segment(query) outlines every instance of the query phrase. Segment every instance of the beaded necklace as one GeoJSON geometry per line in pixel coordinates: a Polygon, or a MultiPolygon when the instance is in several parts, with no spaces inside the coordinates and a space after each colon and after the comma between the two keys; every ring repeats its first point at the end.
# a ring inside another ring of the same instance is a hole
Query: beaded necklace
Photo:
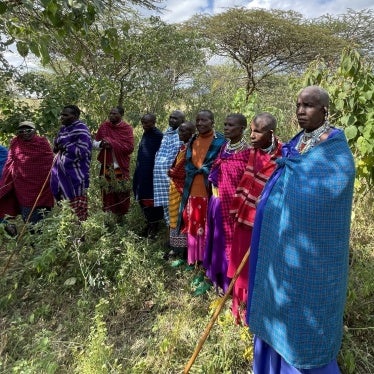
{"type": "Polygon", "coordinates": [[[266,148],[261,148],[262,151],[269,154],[272,153],[272,152],[275,148],[276,147],[275,138],[274,134],[272,134],[272,142],[270,146],[266,148]]]}
{"type": "Polygon", "coordinates": [[[311,149],[312,148],[317,144],[319,143],[320,139],[321,136],[330,129],[330,125],[328,121],[324,121],[326,122],[320,127],[308,133],[304,131],[298,142],[296,146],[296,148],[300,153],[304,153],[311,149]]]}
{"type": "Polygon", "coordinates": [[[233,144],[232,145],[231,140],[228,141],[226,145],[225,151],[228,153],[236,153],[245,149],[248,145],[247,141],[243,138],[242,137],[241,140],[233,144]]]}

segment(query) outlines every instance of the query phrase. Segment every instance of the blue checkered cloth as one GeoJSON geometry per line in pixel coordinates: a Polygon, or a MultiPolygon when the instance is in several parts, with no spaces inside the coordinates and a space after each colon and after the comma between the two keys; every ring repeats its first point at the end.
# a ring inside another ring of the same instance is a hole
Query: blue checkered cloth
{"type": "Polygon", "coordinates": [[[167,173],[171,166],[177,154],[182,143],[179,139],[178,129],[173,130],[170,126],[164,134],[160,147],[156,155],[153,173],[154,201],[154,206],[163,206],[165,219],[168,224],[168,209],[167,209],[169,202],[169,190],[170,180],[167,173]]]}
{"type": "Polygon", "coordinates": [[[282,170],[268,195],[265,205],[259,203],[252,240],[250,277],[254,278],[254,285],[250,281],[249,316],[249,324],[251,331],[277,351],[288,363],[299,369],[308,369],[320,367],[327,364],[336,358],[341,344],[343,314],[346,297],[348,273],[349,240],[352,200],[355,171],[354,161],[343,132],[339,130],[334,130],[334,135],[302,155],[296,154],[281,158],[277,162],[282,170]],[[259,210],[264,214],[258,231],[258,219],[259,210]],[[258,247],[256,243],[256,232],[259,232],[258,247]],[[257,260],[254,270],[252,261],[257,260]]]}

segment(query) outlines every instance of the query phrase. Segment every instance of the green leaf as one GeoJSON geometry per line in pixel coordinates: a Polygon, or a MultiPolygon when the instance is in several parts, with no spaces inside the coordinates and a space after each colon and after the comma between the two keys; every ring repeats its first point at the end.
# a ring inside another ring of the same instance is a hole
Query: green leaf
{"type": "Polygon", "coordinates": [[[28,44],[24,42],[20,41],[19,40],[16,44],[16,47],[18,52],[21,56],[21,57],[25,58],[28,54],[29,50],[28,44]]]}
{"type": "Polygon", "coordinates": [[[344,131],[346,136],[348,140],[351,140],[355,138],[358,132],[357,128],[354,126],[348,126],[344,131]]]}

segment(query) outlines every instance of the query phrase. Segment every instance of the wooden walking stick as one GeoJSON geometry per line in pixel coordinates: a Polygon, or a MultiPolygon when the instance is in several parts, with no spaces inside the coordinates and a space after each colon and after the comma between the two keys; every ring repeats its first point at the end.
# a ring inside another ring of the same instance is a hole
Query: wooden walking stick
{"type": "MultiPolygon", "coordinates": [[[[36,199],[25,222],[17,239],[16,250],[18,247],[20,239],[23,237],[27,225],[30,219],[32,214],[36,207],[42,193],[48,181],[53,167],[56,161],[58,155],[57,153],[54,157],[53,161],[47,176],[36,199]]],[[[4,275],[10,263],[10,262],[14,255],[16,251],[15,251],[13,252],[12,252],[7,261],[5,266],[4,267],[2,272],[1,275],[2,276],[4,275]]]]}
{"type": "MultiPolygon", "coordinates": [[[[104,148],[104,152],[103,169],[103,175],[105,181],[106,179],[106,173],[105,175],[106,171],[106,148],[104,148]]],[[[103,185],[101,193],[102,197],[102,202],[104,205],[104,185],[103,185]]]]}
{"type": "Polygon", "coordinates": [[[193,354],[184,369],[184,374],[188,374],[200,351],[205,341],[209,335],[210,331],[213,326],[225,303],[228,298],[237,279],[240,273],[248,260],[250,251],[248,250],[242,260],[234,275],[226,292],[216,309],[210,321],[204,331],[197,345],[193,354]]]}

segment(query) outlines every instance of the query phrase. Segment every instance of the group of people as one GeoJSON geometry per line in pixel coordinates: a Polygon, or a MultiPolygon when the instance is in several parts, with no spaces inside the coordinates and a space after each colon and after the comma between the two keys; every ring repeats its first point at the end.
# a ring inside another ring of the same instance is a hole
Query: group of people
{"type": "MultiPolygon", "coordinates": [[[[194,123],[186,122],[182,112],[176,111],[171,114],[168,128],[161,142],[157,131],[160,148],[154,154],[153,175],[151,166],[145,179],[153,177],[153,183],[148,185],[149,197],[153,187],[153,199],[146,207],[162,207],[164,217],[170,229],[170,255],[182,255],[190,265],[200,265],[205,271],[205,277],[220,290],[226,291],[232,278],[237,278],[232,290],[232,312],[237,322],[248,324],[255,336],[254,349],[254,372],[258,374],[297,373],[320,374],[340,374],[336,358],[341,344],[343,315],[347,288],[350,226],[355,170],[354,160],[343,131],[331,125],[328,120],[329,95],[319,86],[309,86],[300,91],[296,104],[296,115],[301,131],[287,143],[282,144],[275,134],[277,120],[269,113],[260,113],[251,120],[249,140],[243,135],[248,121],[241,113],[230,114],[225,118],[223,135],[214,130],[214,115],[209,109],[198,112],[194,123]],[[249,253],[249,261],[245,264],[242,259],[249,253]]],[[[161,217],[161,209],[152,217],[156,220],[161,217]]],[[[139,157],[136,165],[142,165],[139,157]]]]}
{"type": "MultiPolygon", "coordinates": [[[[194,122],[187,121],[181,110],[170,113],[168,129],[163,133],[156,127],[156,115],[147,112],[141,119],[143,133],[139,146],[133,178],[133,193],[143,212],[147,225],[144,235],[154,237],[159,231],[161,221],[168,227],[168,256],[185,259],[188,265],[204,268],[200,291],[205,291],[207,280],[225,293],[232,278],[236,278],[232,291],[232,313],[238,323],[248,324],[255,336],[254,357],[254,373],[290,373],[331,374],[340,373],[336,359],[342,336],[342,323],[347,285],[350,225],[355,167],[352,155],[342,130],[332,126],[328,120],[329,95],[319,86],[308,86],[299,93],[296,105],[296,115],[301,131],[287,143],[282,144],[275,134],[277,122],[274,116],[266,112],[257,115],[250,121],[250,136],[246,137],[247,118],[239,113],[229,114],[224,121],[224,135],[214,130],[214,113],[209,110],[198,111],[194,122]],[[245,265],[243,259],[249,252],[249,260],[245,265]]],[[[130,191],[124,185],[130,178],[130,156],[134,149],[133,128],[122,120],[123,109],[119,107],[110,111],[109,120],[101,124],[93,141],[86,125],[79,120],[79,108],[67,105],[61,112],[61,128],[53,144],[53,152],[45,138],[35,135],[35,125],[27,121],[20,124],[17,137],[11,143],[0,182],[0,220],[20,212],[23,218],[35,222],[51,208],[54,200],[68,199],[80,220],[87,218],[87,193],[92,146],[99,149],[100,172],[109,184],[103,188],[103,208],[121,217],[129,210],[130,191]]],[[[3,163],[5,151],[1,147],[0,159],[3,163]]]]}

